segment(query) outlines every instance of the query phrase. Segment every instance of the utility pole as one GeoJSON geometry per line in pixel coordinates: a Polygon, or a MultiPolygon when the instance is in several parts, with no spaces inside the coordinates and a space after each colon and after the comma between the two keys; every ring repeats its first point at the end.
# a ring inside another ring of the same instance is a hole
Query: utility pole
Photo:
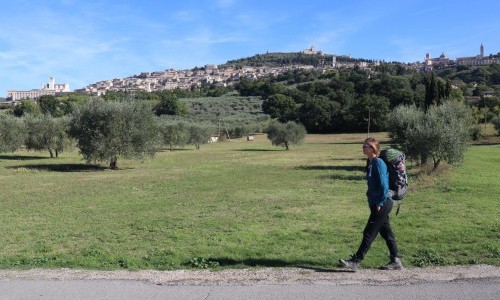
{"type": "Polygon", "coordinates": [[[222,113],[219,114],[218,127],[218,139],[220,142],[220,137],[224,134],[223,129],[225,132],[225,136],[227,140],[231,141],[230,138],[230,136],[228,132],[227,127],[225,123],[223,118],[222,113]],[[221,127],[223,126],[224,128],[221,127]]]}
{"type": "Polygon", "coordinates": [[[370,126],[371,116],[370,107],[368,107],[368,122],[367,135],[367,139],[369,136],[370,130],[370,126]]]}

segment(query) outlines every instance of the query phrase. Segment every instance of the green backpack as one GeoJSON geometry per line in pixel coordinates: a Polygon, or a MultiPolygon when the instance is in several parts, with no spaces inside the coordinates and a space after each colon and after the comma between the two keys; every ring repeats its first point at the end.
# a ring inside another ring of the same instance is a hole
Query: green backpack
{"type": "Polygon", "coordinates": [[[386,164],[388,169],[389,175],[389,186],[391,197],[394,201],[395,200],[399,201],[397,210],[396,214],[398,214],[401,202],[405,197],[407,193],[408,189],[408,180],[406,164],[405,158],[406,158],[404,153],[396,149],[390,149],[382,150],[379,156],[386,164]]]}

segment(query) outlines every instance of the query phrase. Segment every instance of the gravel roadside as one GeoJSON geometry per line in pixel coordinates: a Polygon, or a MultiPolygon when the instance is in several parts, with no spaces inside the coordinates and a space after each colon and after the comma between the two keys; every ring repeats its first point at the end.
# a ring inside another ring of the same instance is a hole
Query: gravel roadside
{"type": "Polygon", "coordinates": [[[500,267],[488,265],[474,265],[470,266],[456,266],[421,268],[411,268],[395,271],[387,271],[371,269],[361,269],[356,272],[348,272],[336,270],[320,269],[286,268],[238,269],[216,271],[204,270],[186,270],[164,271],[145,270],[139,271],[99,271],[64,269],[0,270],[0,280],[73,280],[125,280],[140,281],[162,285],[236,285],[277,284],[283,285],[290,284],[309,284],[342,285],[359,284],[380,285],[409,284],[426,282],[470,280],[481,279],[490,279],[500,282],[500,267]]]}

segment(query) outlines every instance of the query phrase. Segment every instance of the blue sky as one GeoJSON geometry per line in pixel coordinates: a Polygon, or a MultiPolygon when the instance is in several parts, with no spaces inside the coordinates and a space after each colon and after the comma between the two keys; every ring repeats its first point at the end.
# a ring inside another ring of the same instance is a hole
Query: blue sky
{"type": "Polygon", "coordinates": [[[422,61],[428,51],[434,58],[443,52],[450,58],[478,55],[481,42],[487,54],[500,52],[500,0],[454,1],[403,0],[395,1],[279,0],[174,0],[142,0],[138,1],[126,0],[11,0],[1,2],[0,33],[0,97],[5,97],[9,89],[21,90],[38,88],[53,75],[58,83],[69,83],[72,90],[102,80],[127,77],[142,72],[170,69],[187,69],[208,64],[221,64],[231,60],[271,52],[296,52],[315,45],[317,49],[329,54],[346,55],[361,58],[408,62],[422,61]]]}

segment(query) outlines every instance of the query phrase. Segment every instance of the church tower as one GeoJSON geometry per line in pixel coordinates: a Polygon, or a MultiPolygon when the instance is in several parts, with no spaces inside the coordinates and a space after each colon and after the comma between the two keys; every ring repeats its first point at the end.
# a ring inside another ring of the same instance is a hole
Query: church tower
{"type": "Polygon", "coordinates": [[[484,48],[483,44],[481,44],[480,49],[480,57],[484,57],[484,48]]]}
{"type": "Polygon", "coordinates": [[[54,77],[50,77],[49,80],[48,89],[51,90],[55,90],[55,79],[54,77]]]}

